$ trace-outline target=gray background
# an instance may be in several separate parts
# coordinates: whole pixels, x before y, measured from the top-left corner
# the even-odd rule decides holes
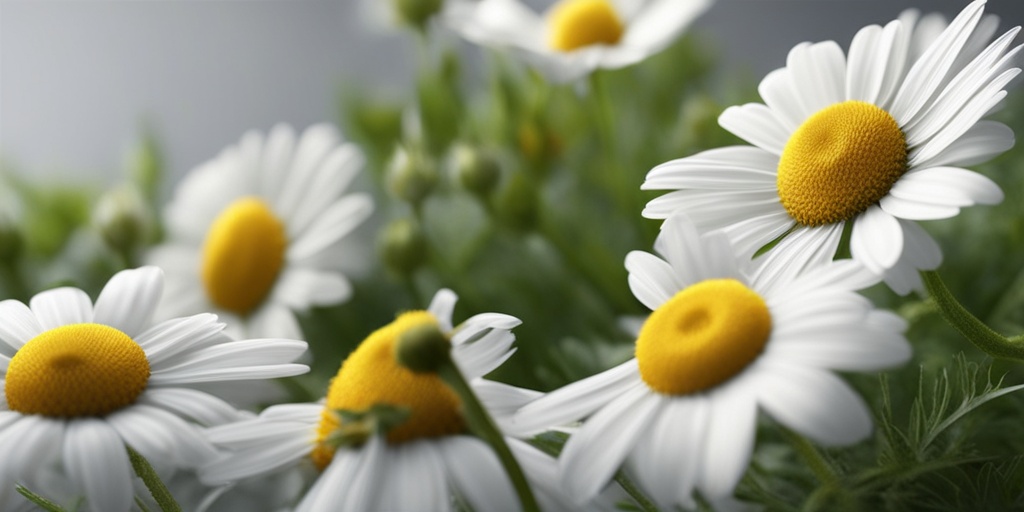
[[[335,121],[336,93],[340,84],[367,83],[399,98],[408,92],[414,61],[412,42],[406,35],[370,21],[360,0],[182,1],[0,0],[0,157],[20,172],[59,179],[82,178],[105,184],[115,182],[143,119],[156,128],[175,178],[215,154],[250,128],[265,130],[281,120],[301,128],[319,121]],[[724,75],[757,77],[783,64],[788,49],[798,42],[834,39],[845,48],[858,28],[870,23],[884,23],[909,6],[954,15],[968,2],[961,0],[719,0],[693,28],[716,47]],[[987,11],[1001,16],[1003,30],[1024,22],[1024,0],[990,0]]]

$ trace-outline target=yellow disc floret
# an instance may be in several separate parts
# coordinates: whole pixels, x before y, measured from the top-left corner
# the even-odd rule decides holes
[[[904,134],[895,120],[888,112],[872,104],[859,101],[847,101],[826,107],[808,118],[792,135],[785,146],[778,165],[777,185],[779,196],[784,207],[795,220],[806,226],[817,226],[848,220],[861,213],[884,197],[907,168],[907,150]]]
[[[402,314],[392,323],[374,332],[344,361],[329,387],[325,407],[318,430],[318,443],[310,456],[321,470],[328,465],[333,457],[334,449],[324,442],[339,426],[334,410],[365,411],[375,404],[384,404],[408,409],[409,415],[405,421],[388,432],[387,439],[392,445],[418,439],[458,434],[465,431],[466,425],[461,412],[461,402],[456,394],[435,374],[424,373],[418,374],[398,364],[394,351],[396,342],[401,334],[412,328],[424,325],[437,325],[436,317],[425,311],[413,311]]]
[[[44,332],[29,340],[11,359],[6,375],[4,391],[10,409],[26,414],[36,414],[54,417],[102,416],[132,404],[146,387],[150,374],[148,360],[142,348],[129,336],[115,328],[102,324],[83,323],[62,326]]]
[[[262,200],[252,197],[246,197],[236,201],[223,210],[208,230],[202,255],[201,278],[208,297],[214,304],[243,316],[248,314],[264,300],[271,289],[284,263],[287,237],[284,225]]]
[[[624,31],[624,26],[612,5],[606,0],[563,0],[552,8],[548,16],[549,22],[549,46],[557,51],[568,52],[583,47],[599,44],[612,45],[618,43]]]
[[[768,340],[772,324],[770,312],[761,296],[735,279],[709,279],[683,289],[652,313],[642,327],[636,345],[636,355],[641,376],[650,388],[663,394],[676,395],[700,392],[721,384],[740,372],[760,354]]]

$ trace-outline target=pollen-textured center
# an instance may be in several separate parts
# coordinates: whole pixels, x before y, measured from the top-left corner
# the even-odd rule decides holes
[[[583,47],[599,44],[613,45],[618,43],[624,31],[624,26],[612,5],[606,0],[564,0],[554,6],[548,15],[549,23],[549,46],[557,51],[568,52]]]
[[[641,376],[650,388],[664,394],[679,395],[699,392],[721,384],[740,372],[759,356],[768,340],[772,325],[771,315],[762,297],[735,279],[709,279],[690,286],[682,290],[652,313],[642,327],[636,345],[636,355]]]
[[[284,225],[261,199],[246,197],[236,201],[223,210],[210,227],[206,237],[202,258],[201,277],[208,298],[216,305],[243,316],[248,314],[264,300],[273,286],[284,263],[287,244],[287,236]]]
[[[146,387],[150,374],[149,362],[142,348],[129,336],[117,329],[103,324],[84,323],[66,325],[49,330],[37,335],[20,348],[10,361],[5,380],[4,392],[10,409],[25,414],[36,414],[55,417],[103,416],[133,403]]]
[[[329,386],[325,407],[318,429],[318,441],[311,455],[318,468],[324,469],[333,457],[334,449],[324,442],[339,426],[337,416],[330,412],[334,410],[365,411],[377,403],[409,409],[409,417],[388,432],[387,439],[392,445],[418,439],[458,434],[466,430],[466,425],[461,412],[461,402],[456,394],[435,374],[413,372],[398,363],[394,353],[394,347],[400,335],[412,328],[424,325],[438,325],[435,317],[427,311],[413,311],[402,314],[392,323],[375,331],[356,348],[343,363]]]
[[[777,186],[782,205],[795,220],[806,226],[817,226],[848,220],[863,212],[883,198],[907,169],[907,150],[904,134],[895,120],[888,112],[872,104],[859,101],[847,101],[824,108],[807,119],[792,135],[785,146],[778,165]]]

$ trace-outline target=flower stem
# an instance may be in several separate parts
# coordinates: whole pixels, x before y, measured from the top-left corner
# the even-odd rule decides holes
[[[955,298],[935,271],[922,271],[921,274],[928,291],[945,320],[975,346],[993,357],[1024,362],[1024,339],[1020,336],[1011,339],[997,333],[964,308]]]
[[[59,505],[37,494],[20,484],[16,484],[15,488],[17,492],[41,509],[50,512],[65,512],[65,510]]]
[[[125,445],[129,456],[130,461],[135,472],[144,483],[156,502],[162,512],[181,512],[182,510],[149,462],[139,453],[129,445]]]
[[[503,436],[453,361],[449,360],[439,368],[437,373],[446,384],[454,390],[461,400],[466,418],[472,432],[489,444],[496,453],[502,465],[510,478],[521,503],[523,512],[540,512],[539,507],[522,470],[512,454]]]
[[[622,488],[635,502],[642,512],[659,512],[658,508],[639,488],[623,471],[619,471],[615,476],[615,480]]]

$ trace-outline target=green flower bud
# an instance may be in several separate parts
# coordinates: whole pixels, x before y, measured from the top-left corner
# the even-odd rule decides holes
[[[398,198],[417,206],[431,193],[438,180],[438,173],[434,162],[426,155],[417,150],[410,151],[400,146],[396,150],[389,164],[387,178],[388,187],[392,194]]]
[[[111,248],[122,254],[130,253],[147,239],[153,227],[153,219],[138,189],[128,185],[123,185],[106,192],[100,198],[93,212],[93,222],[105,243]]]
[[[454,148],[452,154],[455,176],[460,185],[470,192],[482,197],[488,196],[496,187],[500,178],[500,166],[496,159],[490,155],[478,149],[465,145],[459,145]]]
[[[387,268],[400,275],[409,275],[425,263],[427,258],[427,245],[426,240],[420,228],[416,222],[410,219],[396,219],[390,223],[382,230],[379,240],[379,248],[383,262]]]
[[[437,325],[427,324],[422,324],[410,328],[400,334],[394,347],[394,356],[398,363],[416,373],[436,373],[445,366],[451,364],[451,344],[449,338],[441,332]]]
[[[410,26],[419,30],[423,29],[428,21],[432,17],[440,11],[443,5],[443,0],[393,0],[393,5],[400,20]]]

